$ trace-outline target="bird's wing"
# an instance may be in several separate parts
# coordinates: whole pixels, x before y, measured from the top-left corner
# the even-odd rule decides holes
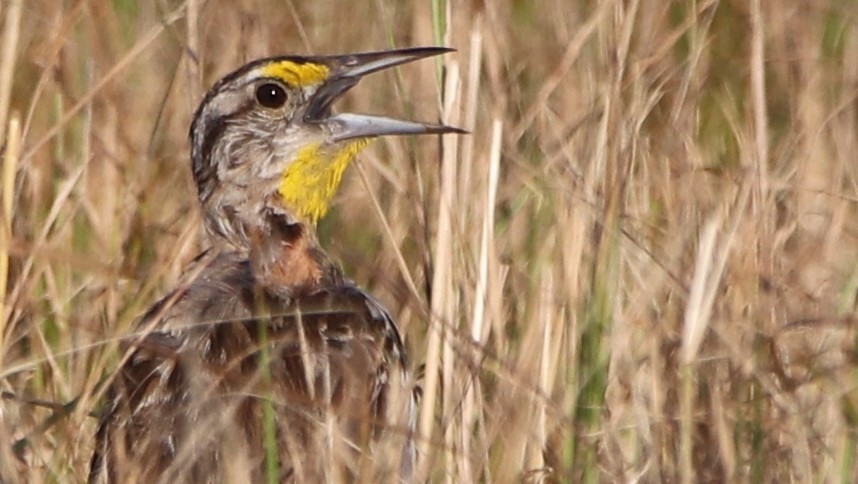
[[[277,461],[281,480],[291,475],[296,480],[330,478],[331,462],[341,461],[345,472],[353,474],[366,464],[369,447],[373,447],[372,468],[398,468],[402,452],[408,445],[414,403],[401,339],[390,316],[376,300],[349,283],[316,290],[288,302],[272,296],[255,284],[247,262],[236,254],[223,254],[210,258],[191,279],[153,306],[139,324],[139,333],[128,340],[130,355],[113,380],[97,435],[90,482],[132,475],[146,481],[182,478],[202,482],[242,476],[261,477],[266,462]]]

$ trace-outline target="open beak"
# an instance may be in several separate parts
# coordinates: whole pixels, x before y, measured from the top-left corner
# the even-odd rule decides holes
[[[380,116],[346,113],[331,115],[331,107],[333,102],[358,83],[362,76],[424,58],[449,52],[454,49],[439,47],[425,47],[328,57],[324,60],[331,68],[332,74],[314,95],[304,115],[305,122],[324,125],[331,133],[333,143],[350,139],[394,135],[466,133],[458,128],[442,125],[401,120]]]

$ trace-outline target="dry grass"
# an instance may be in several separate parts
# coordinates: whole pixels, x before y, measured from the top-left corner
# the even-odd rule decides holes
[[[339,108],[432,120],[441,117],[473,131],[467,138],[378,140],[350,175],[335,211],[320,227],[322,240],[354,279],[380,297],[398,318],[415,363],[427,362],[420,471],[434,482],[598,481],[689,482],[851,482],[856,477],[858,236],[858,4],[848,0],[647,2],[542,0],[513,2],[317,2],[273,1],[8,0],[0,3],[0,139],[3,145],[0,286],[6,288],[0,321],[0,389],[21,397],[63,403],[79,398],[71,413],[52,420],[52,409],[4,398],[0,405],[0,482],[76,482],[85,479],[102,380],[122,358],[116,343],[147,305],[163,294],[197,250],[197,221],[186,146],[187,126],[202,92],[216,77],[257,56],[284,53],[334,53],[444,43],[460,53],[366,80]]]

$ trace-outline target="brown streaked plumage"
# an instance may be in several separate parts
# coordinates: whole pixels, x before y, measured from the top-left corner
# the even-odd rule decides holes
[[[324,213],[346,166],[367,137],[386,135],[457,132],[454,128],[361,115],[331,115],[330,104],[368,73],[447,51],[438,47],[330,57],[281,57],[254,61],[219,81],[206,96],[196,114],[190,133],[192,166],[211,246],[190,267],[178,286],[148,311],[127,343],[127,359],[111,381],[90,470],[90,482],[242,482],[268,480],[306,482],[407,479],[415,457],[411,439],[415,410],[415,387],[409,377],[404,347],[394,322],[379,302],[350,282],[328,258],[315,237],[315,220]]]

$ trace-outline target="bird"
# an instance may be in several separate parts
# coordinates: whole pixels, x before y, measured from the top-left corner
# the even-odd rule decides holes
[[[419,394],[396,323],[382,303],[349,279],[320,245],[316,224],[327,213],[347,167],[372,138],[384,136],[464,133],[460,128],[375,115],[333,112],[332,104],[368,74],[453,51],[445,47],[419,47],[329,56],[276,56],[251,61],[215,83],[196,110],[189,133],[191,167],[208,247],[188,265],[175,287],[140,317],[134,332],[122,341],[122,360],[106,382],[105,402],[95,434],[88,482],[407,482],[415,466],[414,428]]]

